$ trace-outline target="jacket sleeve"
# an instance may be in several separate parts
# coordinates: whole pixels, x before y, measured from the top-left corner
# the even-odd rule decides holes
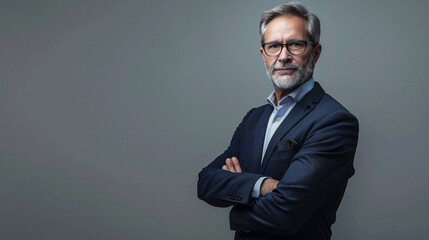
[[[354,172],[353,162],[358,136],[358,123],[356,118],[345,110],[332,113],[316,122],[302,144],[301,148],[293,158],[289,167],[273,192],[258,199],[250,206],[235,206],[230,213],[230,225],[232,230],[269,232],[279,234],[289,234],[297,232],[303,224],[320,205],[333,189],[340,184],[345,184]]]
[[[235,157],[241,162],[246,160],[240,158],[240,140],[242,132],[247,120],[253,109],[246,114],[246,115],[235,131],[229,146],[226,151],[219,156],[206,167],[202,169],[198,176],[199,176],[197,189],[199,198],[214,206],[221,207],[227,207],[233,205],[251,205],[253,201],[251,196],[251,192],[255,183],[262,175],[247,172],[237,173],[233,173],[220,169],[225,163],[226,158]]]

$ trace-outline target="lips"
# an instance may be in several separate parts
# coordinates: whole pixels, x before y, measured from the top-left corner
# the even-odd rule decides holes
[[[289,75],[293,73],[298,69],[294,68],[275,68],[277,69],[273,70],[281,75]]]

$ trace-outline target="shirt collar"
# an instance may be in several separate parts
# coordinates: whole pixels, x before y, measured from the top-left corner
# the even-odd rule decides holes
[[[314,86],[315,82],[313,78],[311,78],[296,89],[288,95],[280,100],[279,103],[279,107],[283,105],[291,99],[296,103],[300,101]],[[273,91],[268,97],[267,99],[268,103],[274,107],[274,108],[278,108],[274,102],[275,102],[275,92]]]

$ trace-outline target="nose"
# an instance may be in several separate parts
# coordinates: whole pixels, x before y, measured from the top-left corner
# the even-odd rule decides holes
[[[278,61],[283,63],[287,63],[292,61],[292,56],[288,51],[286,47],[287,46],[283,46],[283,47],[278,57]]]

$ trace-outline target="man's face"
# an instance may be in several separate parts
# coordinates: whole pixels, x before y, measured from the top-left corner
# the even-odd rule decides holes
[[[320,55],[321,49],[321,45],[319,44],[314,47],[308,44],[305,50],[301,55],[293,55],[288,52],[285,45],[279,55],[274,57],[267,56],[262,48],[260,48],[261,55],[266,65],[267,73],[274,85],[275,89],[283,91],[287,91],[291,92],[312,76],[313,68]],[[310,40],[307,33],[307,24],[305,20],[299,17],[293,16],[281,16],[274,19],[267,25],[264,38],[264,43],[271,42],[286,43],[292,40]]]

